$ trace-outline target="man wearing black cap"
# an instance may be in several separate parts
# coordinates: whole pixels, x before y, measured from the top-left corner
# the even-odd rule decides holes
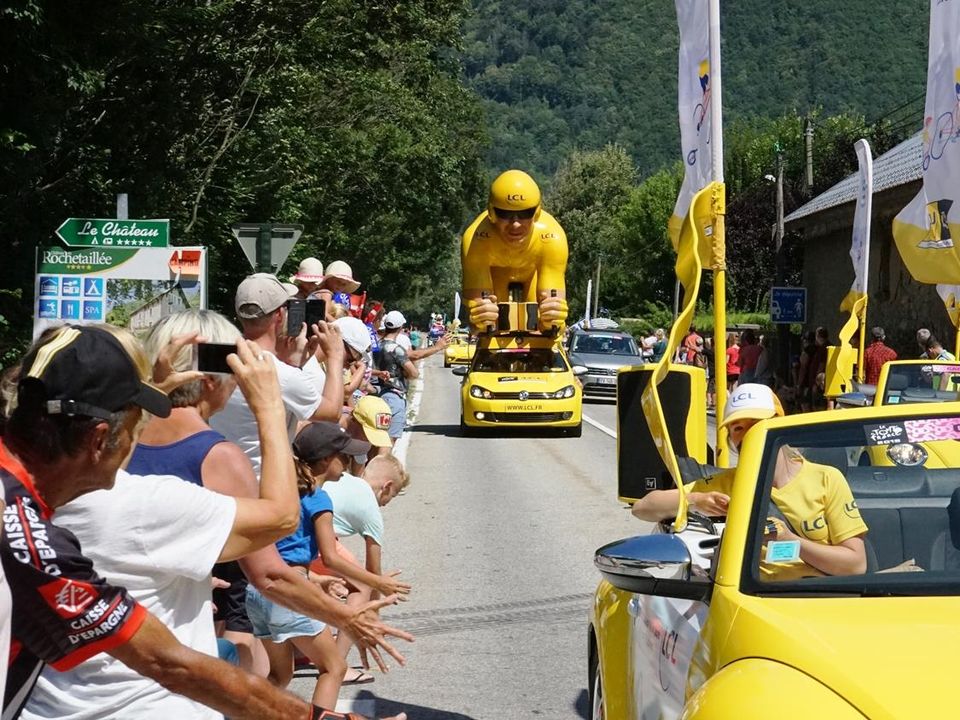
[[[867,384],[876,385],[879,380],[881,369],[884,364],[897,358],[897,352],[884,344],[885,334],[883,327],[877,326],[872,328],[871,332],[873,339],[871,343],[864,351],[864,377]]]
[[[131,335],[95,327],[66,327],[44,339],[24,359],[18,383],[17,404],[6,421],[0,449],[0,475],[7,502],[0,556],[13,598],[10,663],[2,720],[16,719],[44,663],[65,670],[98,653],[106,652],[175,693],[180,693],[238,719],[322,717],[324,712],[230,665],[182,646],[170,630],[120,588],[111,585],[98,576],[73,534],[52,522],[54,510],[85,493],[110,487],[138,437],[144,410],[165,418],[171,411],[167,395],[143,381],[150,374],[147,360]]]

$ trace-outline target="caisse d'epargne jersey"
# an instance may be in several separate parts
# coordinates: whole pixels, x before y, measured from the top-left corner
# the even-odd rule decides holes
[[[9,665],[2,720],[11,720],[17,717],[45,663],[58,670],[68,670],[94,655],[128,642],[146,618],[148,612],[128,595],[125,589],[110,585],[96,574],[91,561],[84,556],[77,538],[70,532],[53,524],[49,509],[35,491],[31,477],[17,460],[0,443],[0,476],[6,497],[0,555],[13,600]]]

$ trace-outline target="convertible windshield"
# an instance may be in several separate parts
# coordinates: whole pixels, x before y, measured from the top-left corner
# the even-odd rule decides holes
[[[764,454],[751,538],[746,556],[749,569],[745,582],[759,592],[847,593],[874,594],[960,594],[960,411],[949,415],[907,415],[770,431]]]
[[[894,404],[955,401],[960,399],[960,365],[953,364],[895,363],[890,365],[884,392],[883,405]]]
[[[472,372],[533,373],[566,371],[568,367],[561,353],[549,348],[527,348],[517,349],[482,349],[477,351],[472,368]]]

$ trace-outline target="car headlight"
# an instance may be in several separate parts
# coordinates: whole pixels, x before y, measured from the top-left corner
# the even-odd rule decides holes
[[[480,387],[481,386],[473,385],[470,389],[470,395],[475,398],[492,399],[494,394],[490,391]]]
[[[924,464],[928,457],[928,453],[921,445],[914,443],[898,443],[887,446],[886,452],[889,459],[895,464],[899,466],[912,467]]]
[[[575,389],[573,385],[569,385],[556,391],[552,396],[556,399],[572,398],[575,394]]]

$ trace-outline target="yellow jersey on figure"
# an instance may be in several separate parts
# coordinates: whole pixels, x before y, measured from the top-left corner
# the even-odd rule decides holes
[[[518,170],[508,170],[495,179],[491,186],[487,210],[479,215],[463,234],[461,252],[464,296],[470,315],[470,322],[475,332],[497,322],[498,312],[497,302],[538,302],[540,330],[546,331],[555,327],[562,332],[567,313],[565,278],[568,250],[565,233],[556,220],[542,209],[540,191],[535,181],[527,174]]]

